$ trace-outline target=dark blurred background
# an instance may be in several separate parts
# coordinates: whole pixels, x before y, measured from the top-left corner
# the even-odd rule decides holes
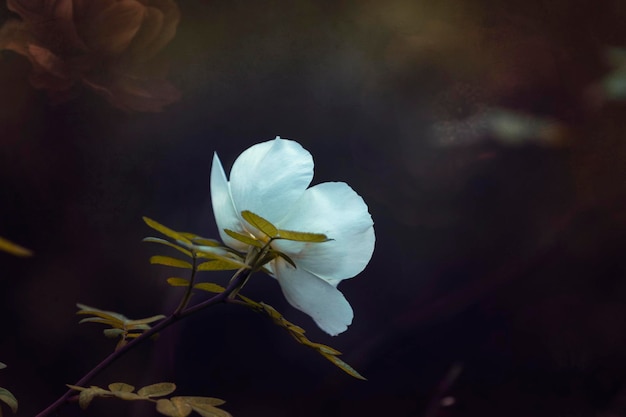
[[[20,415],[35,415],[113,349],[115,341],[103,338],[100,325],[77,324],[76,301],[139,318],[172,311],[181,293],[164,282],[177,271],[148,264],[149,257],[164,250],[140,240],[153,233],[140,219],[146,215],[173,228],[215,237],[217,233],[210,205],[208,182],[212,154],[217,151],[227,168],[247,146],[279,136],[297,140],[315,156],[315,183],[333,180],[346,181],[367,201],[375,224],[378,245],[365,272],[339,286],[356,311],[350,330],[335,338],[322,333],[309,318],[287,305],[273,279],[259,274],[246,286],[245,295],[267,302],[307,330],[310,338],[342,350],[344,359],[369,379],[365,382],[351,378],[260,315],[231,305],[218,306],[163,332],[159,339],[128,354],[92,382],[99,386],[120,380],[138,386],[161,381],[176,381],[180,394],[220,397],[234,416],[626,416],[626,134],[621,49],[626,47],[626,3],[616,0],[494,2],[490,0],[391,1],[230,1],[188,0],[180,3],[182,17],[176,36],[163,53],[170,61],[170,80],[182,91],[182,98],[159,113],[126,113],[89,91],[58,105],[29,84],[30,63],[19,55],[3,51],[0,68],[0,234],[35,251],[32,259],[0,254],[0,360],[10,367],[0,372],[0,385],[12,391],[20,401]],[[152,406],[96,399],[88,415],[157,415]],[[229,274],[207,274],[202,279],[225,283]],[[71,404],[59,415],[85,415]]]

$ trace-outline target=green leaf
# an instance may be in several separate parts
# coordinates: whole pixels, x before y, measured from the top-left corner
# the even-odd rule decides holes
[[[4,238],[0,237],[0,251],[8,252],[13,255],[23,257],[27,257],[32,256],[32,251],[16,244]]]
[[[144,216],[143,219],[146,224],[153,229],[175,240],[179,240],[187,244],[191,245],[193,243],[182,233],[177,232],[149,218]]]
[[[216,398],[206,397],[186,397],[173,397],[171,402],[178,402],[191,406],[192,409],[203,417],[232,417],[229,413],[223,410],[217,408],[214,406],[223,404],[224,401]]]
[[[133,392],[135,388],[134,386],[125,383],[117,382],[118,383],[113,383],[108,385],[109,390],[112,392]]]
[[[126,326],[139,328],[138,326],[155,322],[163,319],[167,316],[160,314],[159,315],[155,315],[147,318],[134,320],[129,320],[126,322]]]
[[[103,330],[104,335],[109,338],[114,338],[125,334],[126,332],[125,330],[116,328],[111,328],[113,329],[107,329]]]
[[[345,362],[334,355],[320,352],[323,356],[345,372],[355,378],[363,380],[368,380],[364,377],[353,368]]]
[[[7,365],[1,362],[0,363],[0,369],[3,369],[7,367]]]
[[[188,262],[184,261],[174,258],[166,256],[153,256],[149,259],[151,264],[157,264],[174,267],[178,268],[189,269],[193,269],[192,265]]]
[[[189,280],[183,278],[177,277],[171,277],[167,279],[167,283],[172,286],[177,287],[186,287],[190,284]]]
[[[79,401],[79,405],[82,410],[86,410],[90,404],[91,402],[97,395],[96,391],[91,389],[87,389],[80,392],[78,400]]]
[[[329,346],[323,344],[317,343],[310,343],[309,346],[316,349],[321,353],[323,354],[336,355],[341,355],[341,352]]]
[[[239,293],[237,293],[237,297],[239,298],[246,303],[250,307],[258,310],[262,309],[262,305],[259,303],[249,298],[244,296]]]
[[[140,389],[136,392],[141,396],[146,397],[159,397],[171,394],[173,392],[176,390],[176,385],[172,383],[162,382],[163,383],[158,383],[146,386]]]
[[[189,239],[194,243],[192,244],[203,246],[209,246],[218,247],[222,245],[218,240],[201,237],[192,233],[185,232],[181,232],[182,235]]]
[[[225,289],[225,288],[217,284],[205,282],[204,282],[193,285],[195,289],[197,289],[213,293],[222,293]]]
[[[16,413],[18,408],[18,402],[17,400],[11,392],[4,388],[0,388],[0,400],[9,406],[13,412],[14,413]]]
[[[241,242],[245,244],[255,246],[261,248],[263,245],[263,243],[251,236],[246,235],[229,229],[224,229],[224,232],[232,238]]]
[[[222,260],[213,260],[202,263],[196,267],[196,271],[208,271],[229,270],[235,270],[240,269],[242,264],[238,263],[234,261]]]
[[[272,223],[260,216],[248,210],[245,210],[241,212],[242,217],[250,224],[271,238],[277,237],[278,233],[278,229]]]
[[[88,318],[80,319],[79,324],[87,323],[89,322],[96,323],[105,324],[115,328],[121,329],[125,326],[124,325],[123,323],[117,320],[101,319],[103,318],[95,317],[90,317]]]
[[[143,239],[143,242],[148,242],[157,243],[168,246],[177,250],[183,253],[189,257],[193,257],[191,251],[168,241],[163,239],[152,237],[147,237]]]
[[[304,232],[299,232],[286,230],[278,230],[278,234],[277,238],[295,241],[306,242],[311,242],[318,243],[323,242],[330,241],[325,234],[312,233]]]
[[[129,401],[140,400],[145,400],[145,398],[143,398],[137,394],[135,393],[130,392],[126,392],[120,391],[122,392],[112,392],[113,396],[120,399]]]
[[[84,315],[91,315],[103,318],[112,322],[117,322],[122,323],[129,319],[122,314],[110,311],[101,310],[94,307],[91,307],[83,304],[77,303],[76,305],[80,310],[75,314]]]
[[[178,398],[184,399],[185,402],[192,406],[208,406],[206,405],[214,406],[218,406],[226,403],[225,401],[220,399],[211,397],[189,396],[176,397]]]
[[[169,417],[187,417],[192,411],[192,407],[179,399],[181,397],[175,397],[171,399],[161,399],[157,400],[156,407],[156,411]]]

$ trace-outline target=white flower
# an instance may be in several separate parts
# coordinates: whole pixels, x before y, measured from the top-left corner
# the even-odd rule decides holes
[[[228,180],[218,156],[214,155],[211,176],[211,195],[214,213],[221,237],[227,246],[246,253],[250,247],[225,233],[224,228],[263,240],[263,234],[242,218],[241,211],[250,211],[268,220],[280,229],[323,234],[332,240],[320,243],[277,240],[271,242],[272,248],[285,254],[295,263],[296,269],[282,258],[276,258],[266,265],[278,281],[286,298],[291,305],[311,316],[320,328],[331,335],[336,335],[346,330],[353,318],[352,308],[343,295],[336,287],[340,281],[355,276],[363,270],[371,258],[375,240],[373,222],[363,199],[347,184],[340,182],[321,183],[307,189],[313,177],[313,158],[298,142],[278,138],[254,145],[243,152],[234,163]]]

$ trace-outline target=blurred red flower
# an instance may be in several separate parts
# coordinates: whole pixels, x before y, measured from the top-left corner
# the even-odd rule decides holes
[[[30,78],[33,87],[47,90],[55,101],[62,101],[70,98],[76,85],[81,84],[106,98],[112,105],[128,111],[157,111],[180,98],[180,92],[165,79],[167,69],[164,61],[157,59],[157,53],[174,38],[180,17],[178,6],[173,0],[7,0],[8,8],[19,15],[23,20],[9,20],[0,30],[0,49],[11,50],[26,57],[34,68]]]

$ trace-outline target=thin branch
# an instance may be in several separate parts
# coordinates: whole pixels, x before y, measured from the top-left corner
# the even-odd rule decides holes
[[[84,386],[97,375],[119,358],[145,340],[180,320],[213,305],[224,302],[230,294],[232,292],[241,287],[241,284],[246,281],[254,271],[253,268],[239,269],[231,280],[227,288],[222,292],[198,304],[181,311],[178,308],[166,318],[145,332],[140,336],[109,355],[73,385],[80,386]],[[74,391],[70,389],[49,406],[38,414],[35,417],[46,417],[66,403]]]

